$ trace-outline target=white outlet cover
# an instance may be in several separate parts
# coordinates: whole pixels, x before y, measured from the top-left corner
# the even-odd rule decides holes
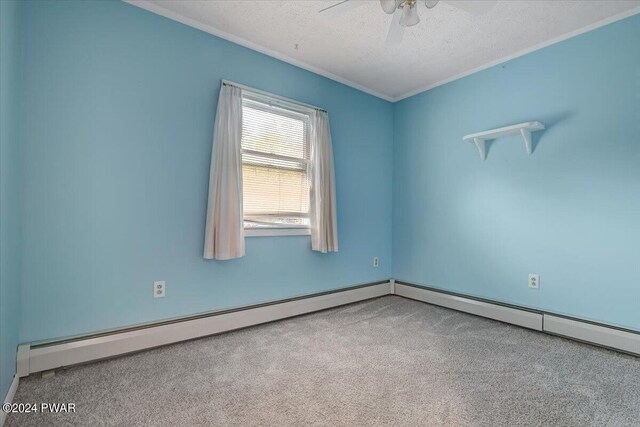
[[[539,274],[529,274],[529,288],[535,289],[539,289],[540,283]]]
[[[376,267],[376,269],[379,265],[379,261],[378,257],[374,257],[373,260],[373,267]]]
[[[161,298],[165,297],[165,281],[156,281],[154,282],[153,291],[153,297],[156,298]]]

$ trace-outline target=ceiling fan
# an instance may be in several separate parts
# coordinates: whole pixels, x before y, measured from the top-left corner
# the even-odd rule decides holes
[[[380,6],[384,12],[393,16],[386,40],[387,44],[399,44],[403,38],[404,28],[416,25],[421,21],[418,15],[418,0],[380,0]],[[497,0],[442,0],[442,1],[474,15],[478,15],[486,12],[494,6]],[[364,1],[347,0],[343,0],[320,10],[319,13],[323,13],[326,15],[338,15],[354,8],[369,3]],[[441,1],[439,0],[422,0],[427,9],[432,9]]]

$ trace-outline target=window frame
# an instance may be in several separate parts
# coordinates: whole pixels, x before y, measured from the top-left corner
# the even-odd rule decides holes
[[[275,107],[282,110],[282,116],[298,119],[302,116],[306,116],[307,120],[305,128],[304,143],[304,151],[310,158],[304,159],[257,151],[241,149],[241,154],[252,154],[267,158],[293,161],[306,164],[307,168],[307,179],[311,179],[310,159],[311,141],[311,128],[312,116],[314,109],[292,102],[287,101],[274,95],[243,89],[242,98],[242,106],[245,107],[245,100],[250,108],[261,109],[261,104],[271,107]],[[309,219],[309,225],[296,225],[290,224],[280,225],[276,224],[257,227],[244,227],[245,215],[243,210],[243,224],[245,237],[299,236],[306,236],[311,234],[310,224],[310,212],[306,215],[300,215],[301,217]],[[309,186],[309,209],[310,207],[311,188]],[[264,108],[263,111],[272,112],[269,108]],[[241,162],[244,166],[244,157]],[[270,213],[265,213],[264,216],[270,215]]]

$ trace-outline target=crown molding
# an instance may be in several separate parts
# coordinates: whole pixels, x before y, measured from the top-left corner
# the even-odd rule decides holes
[[[218,29],[214,27],[183,16],[147,0],[122,0],[126,3],[211,34],[215,36],[290,64],[366,93],[390,102],[397,102],[465,77],[563,41],[640,13],[640,6],[633,8],[548,40],[466,71],[452,76],[396,97],[386,95],[375,90],[351,81],[318,67],[309,64],[245,39]]]
[[[214,27],[183,16],[147,0],[123,0],[124,2],[159,15],[205,32],[239,45],[266,55],[327,78],[337,82],[382,99],[386,101],[392,101],[392,97],[386,95],[341,77],[325,70],[286,55],[245,39],[218,29]]]
[[[390,102],[397,102],[429,90],[468,76],[533,52],[604,26],[640,13],[640,6],[639,6],[620,13],[564,34],[509,55],[474,68],[464,72],[447,78],[412,91],[400,96],[392,98]]]

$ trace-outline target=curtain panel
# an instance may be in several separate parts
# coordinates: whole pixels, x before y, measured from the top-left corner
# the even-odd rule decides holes
[[[222,260],[244,257],[245,251],[244,238],[243,207],[242,156],[241,150],[242,128],[242,90],[238,87],[223,84],[220,90],[215,121],[209,184],[208,206],[207,210],[204,251],[204,258]]]
[[[312,250],[322,252],[338,252],[338,246],[335,180],[332,143],[328,114],[324,111],[318,110],[313,113],[312,124],[311,153],[311,183],[310,220],[312,244]]]

